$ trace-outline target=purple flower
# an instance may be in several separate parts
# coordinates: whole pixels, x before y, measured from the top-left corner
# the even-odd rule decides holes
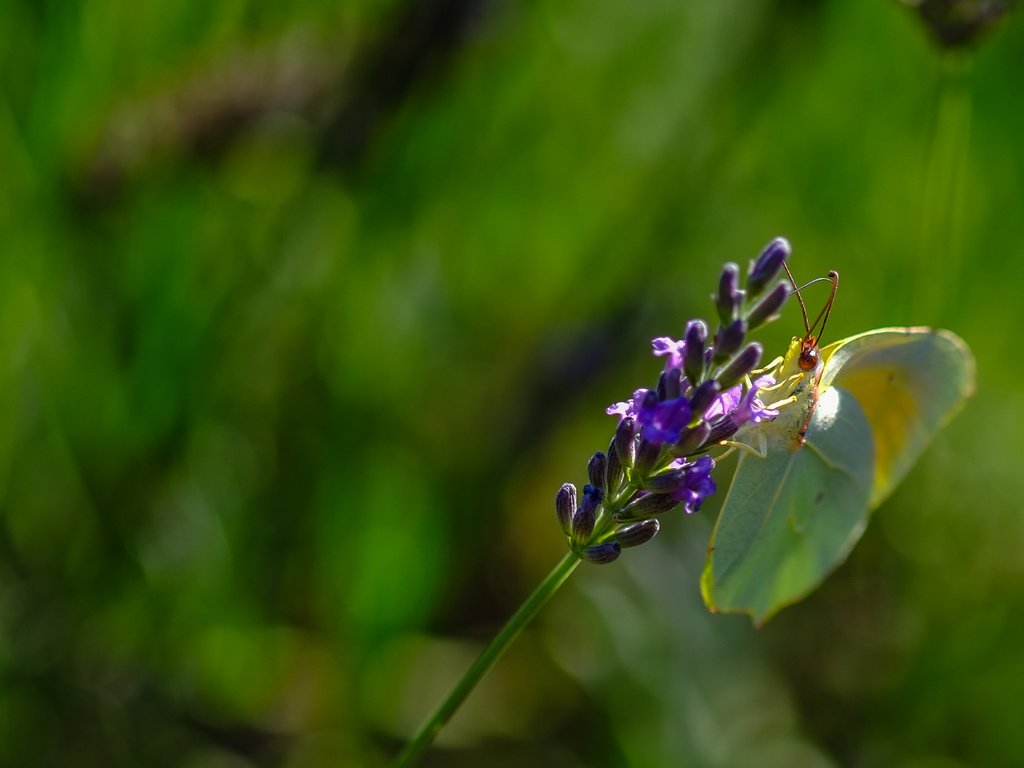
[[[673,339],[669,337],[659,337],[652,340],[652,348],[654,356],[668,356],[664,370],[668,370],[672,368],[683,369],[684,365],[686,345],[684,341]]]
[[[640,404],[636,416],[636,421],[641,427],[641,437],[654,445],[677,442],[681,431],[691,420],[691,411],[688,399],[683,397],[658,402],[652,392],[648,393]]]
[[[685,469],[685,477],[683,481],[672,493],[673,498],[682,503],[686,514],[692,514],[699,509],[704,499],[716,491],[716,485],[710,474],[716,466],[712,458],[705,455],[692,462],[688,462],[684,459],[676,459],[669,466],[675,469]]]
[[[721,393],[712,403],[705,412],[705,417],[708,421],[712,421],[719,417],[727,415],[735,411],[738,406],[741,399],[741,391],[742,385],[738,384],[733,387]]]
[[[641,404],[649,390],[647,389],[637,389],[629,400],[618,402],[606,408],[607,415],[619,415],[620,420],[627,417],[636,418]]]
[[[742,392],[742,385],[737,385],[721,393],[705,412],[705,418],[711,422],[718,417],[729,416],[738,428],[749,422],[758,423],[772,419],[778,415],[778,411],[766,408],[762,402],[757,398],[758,390],[775,385],[774,379],[768,375],[763,375],[754,381],[750,388],[746,392]]]
[[[776,418],[779,410],[766,408],[764,404],[757,398],[758,389],[773,386],[775,382],[773,378],[767,375],[758,378],[740,400],[738,405],[732,414],[732,419],[739,427],[749,422],[758,423]]]

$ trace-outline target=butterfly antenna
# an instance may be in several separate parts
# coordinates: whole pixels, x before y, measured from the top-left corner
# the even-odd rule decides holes
[[[810,280],[800,286],[797,290],[803,291],[803,290],[812,285],[819,282],[831,282],[832,281],[830,277],[818,277]]]
[[[828,273],[827,278],[832,284],[830,295],[826,303],[813,323],[808,331],[808,335],[818,326],[819,320],[822,327],[818,330],[816,338],[821,339],[835,298],[837,293],[839,281],[839,275],[837,271],[833,270]]]
[[[811,335],[811,329],[805,304],[801,294],[801,287],[797,286],[795,279],[787,263],[783,260],[783,266],[792,285],[800,306],[805,330],[808,337]]]

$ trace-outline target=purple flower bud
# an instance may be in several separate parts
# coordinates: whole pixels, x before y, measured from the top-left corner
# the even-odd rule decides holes
[[[589,512],[596,512],[598,508],[603,501],[604,497],[604,493],[602,489],[588,484],[583,487],[583,497],[581,502],[579,508]]]
[[[704,354],[708,331],[707,327],[703,321],[698,320],[689,322],[685,338],[686,352],[684,356],[684,370],[688,379],[692,385],[697,386],[702,380],[704,373]]]
[[[706,421],[702,420],[692,427],[688,427],[682,431],[680,438],[675,445],[672,446],[672,452],[678,456],[688,456],[695,453],[706,444],[711,431],[711,427]]]
[[[618,558],[621,552],[621,545],[616,541],[611,541],[585,548],[580,554],[581,558],[595,564],[607,564],[612,562]]]
[[[763,350],[759,343],[753,342],[745,348],[719,372],[717,378],[722,389],[728,389],[737,383],[754,369],[761,360]]]
[[[965,49],[978,42],[1015,4],[1012,0],[906,0],[906,4],[917,12],[938,45],[945,50]]]
[[[677,368],[669,368],[660,375],[657,390],[658,400],[669,400],[678,398],[681,394],[681,371]]]
[[[660,522],[655,519],[649,519],[640,522],[624,526],[616,531],[614,535],[614,540],[618,542],[623,548],[638,546],[648,542],[656,536],[660,529]]]
[[[703,414],[719,395],[721,388],[718,382],[712,379],[705,382],[696,388],[690,399],[691,414],[695,416]]]
[[[605,482],[603,486],[609,493],[614,494],[622,480],[624,475],[623,467],[619,458],[614,436],[607,451],[607,465],[605,475]]]
[[[686,479],[686,470],[682,468],[666,470],[648,478],[644,482],[643,487],[653,493],[669,493],[675,491],[677,487],[685,483]]]
[[[741,346],[747,331],[747,322],[742,319],[738,319],[725,327],[719,329],[715,339],[713,362],[721,363],[730,358]]]
[[[560,488],[556,496],[555,504],[558,519],[564,535],[569,535],[571,530],[572,519],[577,506],[577,489],[572,483],[565,483]]]
[[[739,267],[733,263],[728,263],[724,266],[721,276],[716,301],[716,305],[722,325],[726,325],[733,321],[737,315],[742,302],[743,294],[738,288],[738,281]]]
[[[750,310],[747,316],[748,329],[753,330],[778,318],[778,312],[781,308],[790,294],[790,285],[785,282],[780,282]]]
[[[662,447],[662,443],[642,438],[638,446],[633,468],[634,475],[641,478],[647,475],[657,463],[661,453]]]
[[[571,538],[576,545],[584,545],[589,541],[596,523],[596,513],[592,510],[588,510],[581,506],[576,511],[573,517],[571,525]]]
[[[767,245],[751,268],[746,286],[748,299],[756,298],[770,281],[777,275],[784,261],[791,253],[790,243],[784,238],[780,237],[773,240]]]
[[[601,490],[590,485],[585,485],[583,489],[583,499],[572,518],[571,525],[571,535],[574,542],[578,545],[587,544],[593,532],[596,521],[598,508],[603,498],[603,494]]]
[[[625,506],[621,512],[615,515],[616,521],[625,522],[650,518],[669,511],[678,505],[679,501],[670,493],[662,493],[644,492],[637,495],[630,503]]]
[[[730,417],[726,416],[721,418],[711,425],[710,433],[705,441],[704,445],[707,446],[713,445],[730,438],[737,432],[739,427]]]
[[[616,454],[622,466],[628,468],[632,467],[635,459],[636,445],[635,441],[636,425],[635,418],[627,417],[620,420],[613,438]]]
[[[598,451],[591,458],[588,464],[588,477],[592,486],[599,488],[605,488],[607,464],[608,460],[605,453]]]

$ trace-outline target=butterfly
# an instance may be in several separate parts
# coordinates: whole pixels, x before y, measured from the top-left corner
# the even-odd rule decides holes
[[[838,287],[838,273],[831,272],[832,295],[814,323],[810,323],[798,288],[806,335],[793,339],[782,361],[770,372],[783,399],[777,417],[750,430],[759,445],[742,453],[711,538],[700,586],[706,604],[713,611],[749,613],[758,625],[817,587],[847,556],[865,530],[871,512],[888,497],[911,468],[935,433],[948,421],[974,389],[974,359],[966,343],[950,331],[919,327],[875,329],[820,347],[814,328],[825,325]]]

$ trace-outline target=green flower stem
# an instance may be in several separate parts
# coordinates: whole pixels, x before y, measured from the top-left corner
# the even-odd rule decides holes
[[[524,602],[441,702],[431,716],[427,719],[394,762],[394,768],[403,768],[413,765],[430,746],[439,732],[483,677],[499,659],[518,635],[568,578],[581,561],[576,554],[569,551]]]
[[[972,98],[970,78],[971,60],[969,53],[958,51],[944,53],[941,63],[938,100],[934,119],[924,182],[923,211],[919,260],[918,274],[945,274],[954,286],[962,271],[966,181],[969,169]],[[952,298],[941,282],[924,280],[915,282],[915,311],[930,316],[937,316]]]

